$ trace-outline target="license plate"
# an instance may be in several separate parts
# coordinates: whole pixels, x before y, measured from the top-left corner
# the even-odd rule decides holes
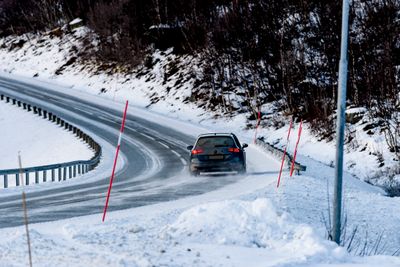
[[[209,159],[216,159],[220,160],[224,159],[224,156],[222,155],[211,155],[210,154]]]

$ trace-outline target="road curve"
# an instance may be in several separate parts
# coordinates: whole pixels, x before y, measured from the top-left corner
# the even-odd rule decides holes
[[[172,200],[188,196],[200,194],[214,190],[235,181],[240,178],[231,176],[191,178],[187,172],[186,159],[188,155],[185,145],[194,143],[194,137],[128,113],[122,146],[122,151],[125,156],[125,165],[117,174],[112,190],[109,211],[119,210]],[[42,86],[13,78],[0,76],[0,92],[16,98],[25,102],[40,106],[48,111],[58,115],[67,121],[85,130],[94,133],[105,142],[113,145],[117,142],[121,118],[121,113],[107,107],[56,91],[51,90],[46,86]],[[97,179],[86,182],[58,184],[39,191],[31,190],[27,193],[29,216],[30,223],[45,222],[98,213],[102,213],[109,181],[109,173],[102,173]],[[23,224],[21,194],[2,196],[0,191],[0,228],[12,227]],[[85,179],[84,175],[76,179]]]

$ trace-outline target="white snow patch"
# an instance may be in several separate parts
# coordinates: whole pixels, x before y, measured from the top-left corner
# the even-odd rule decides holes
[[[78,160],[89,160],[94,154],[88,145],[63,128],[38,116],[3,101],[0,101],[0,121],[1,135],[0,164],[0,169],[12,169],[19,168],[18,159],[18,152],[20,152],[22,160],[23,167],[30,167],[53,164]]]
[[[332,189],[333,173],[334,145],[330,142],[317,140],[305,124],[299,147],[298,161],[307,166],[307,172],[300,176],[291,177],[285,172],[279,189],[275,188],[279,163],[252,145],[248,149],[249,175],[235,183],[209,193],[176,201],[110,213],[106,222],[102,224],[100,214],[55,222],[31,225],[34,265],[45,266],[268,266],[400,266],[400,257],[383,256],[359,257],[350,255],[343,249],[324,239],[326,231],[321,218],[322,214],[327,213],[328,197],[332,200]],[[41,44],[33,40],[18,51],[0,50],[1,67],[4,72],[29,76],[39,73],[38,79],[49,80],[76,89],[71,90],[47,84],[47,86],[121,111],[126,98],[133,104],[129,112],[177,129],[183,129],[194,135],[207,131],[232,131],[240,134],[241,140],[252,142],[254,131],[245,131],[246,119],[243,115],[228,119],[214,120],[210,114],[190,104],[182,105],[182,99],[190,95],[190,84],[178,91],[167,93],[166,87],[174,85],[179,78],[174,75],[163,84],[167,67],[165,59],[175,57],[167,53],[158,53],[153,56],[158,61],[152,72],[138,79],[120,74],[112,76],[102,73],[94,75],[76,66],[66,69],[61,76],[53,74],[71,55],[66,52],[79,43],[73,38],[67,41],[56,38]],[[400,213],[398,199],[386,197],[381,189],[366,184],[345,172],[345,211],[348,216],[348,230],[357,226],[371,237],[367,242],[372,244],[383,230],[384,254],[391,254],[399,248],[400,221],[396,215]],[[27,264],[24,227],[0,229],[0,258],[5,266],[19,266]],[[376,167],[376,156],[349,149],[345,159],[347,170],[360,177],[370,174]],[[288,127],[278,129],[260,129],[258,133],[277,146],[284,146]],[[382,141],[376,133],[370,137],[360,136],[361,141],[369,144],[369,148]],[[292,133],[289,151],[293,151],[297,133],[297,124]],[[153,95],[166,98],[146,108]],[[262,113],[274,115],[272,107],[266,106]],[[185,182],[180,176],[175,183]],[[102,88],[107,89],[99,97]],[[67,182],[79,183],[79,179]],[[194,58],[185,58],[189,62]],[[42,85],[47,83],[36,81]]]

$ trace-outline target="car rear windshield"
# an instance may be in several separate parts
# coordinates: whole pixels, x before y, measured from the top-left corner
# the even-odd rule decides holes
[[[198,139],[196,146],[196,148],[207,148],[226,147],[236,147],[236,146],[233,139],[231,137],[227,136],[214,136],[210,137],[202,137]]]

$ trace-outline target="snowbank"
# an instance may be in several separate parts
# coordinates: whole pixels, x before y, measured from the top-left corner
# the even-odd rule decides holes
[[[379,266],[399,266],[400,258],[387,256],[359,257],[350,256],[344,249],[319,237],[309,226],[294,222],[288,214],[279,214],[271,202],[264,197],[252,201],[232,200],[203,204],[186,209],[174,209],[171,205],[167,208],[162,204],[117,213],[105,223],[100,223],[100,216],[91,216],[31,226],[31,237],[33,252],[33,265],[38,266],[161,266],[374,266],[379,262]],[[24,228],[1,229],[0,256],[3,266],[21,266],[27,263],[26,242]],[[174,202],[179,206],[182,201]]]
[[[94,153],[85,143],[78,139],[71,133],[56,125],[38,116],[3,101],[0,101],[0,118],[1,138],[0,161],[0,169],[12,169],[19,168],[18,159],[18,152],[20,152],[22,160],[23,167],[29,167],[53,164],[77,160],[87,160],[91,158]]]

